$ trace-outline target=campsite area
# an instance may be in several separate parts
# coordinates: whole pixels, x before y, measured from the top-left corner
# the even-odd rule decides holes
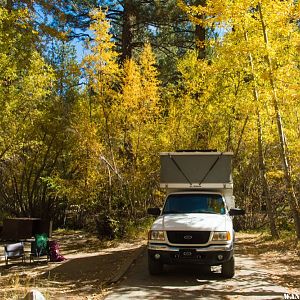
[[[30,263],[28,259],[24,265],[20,261],[10,262],[7,267],[1,259],[0,270],[1,299],[19,299],[32,289],[36,289],[42,292],[46,299],[103,299],[107,294],[109,300],[116,295],[116,300],[120,295],[119,286],[123,287],[130,272],[134,267],[135,260],[141,260],[146,251],[145,249],[146,239],[139,238],[123,241],[101,242],[96,236],[79,231],[61,231],[54,232],[53,238],[59,242],[62,255],[66,257],[66,261],[59,263],[53,263],[42,261]],[[147,264],[143,262],[143,273],[141,277],[146,283],[158,281],[170,285],[175,279],[183,276],[186,282],[184,290],[189,286],[193,288],[190,293],[186,292],[190,297],[213,296],[214,290],[209,295],[205,290],[201,295],[201,285],[198,279],[207,281],[212,286],[218,285],[219,289],[223,289],[227,299],[239,299],[238,295],[243,296],[242,288],[237,285],[242,281],[255,282],[256,295],[262,299],[266,296],[262,290],[259,296],[260,285],[264,286],[271,280],[275,286],[279,286],[287,293],[300,294],[300,268],[299,247],[292,238],[285,238],[275,243],[268,235],[260,233],[237,233],[237,241],[236,256],[238,257],[237,274],[233,282],[220,281],[218,277],[211,274],[203,274],[200,270],[195,272],[195,268],[185,269],[182,276],[182,270],[172,270],[172,277],[169,272],[158,277],[151,277],[147,271]],[[249,268],[249,258],[256,262],[256,275],[242,271]],[[163,286],[148,288],[148,294],[142,296],[146,299],[152,299],[153,290],[161,291]],[[228,283],[231,287],[231,296],[225,293]],[[200,289],[195,291],[195,285]],[[272,296],[272,286],[269,291]],[[139,290],[144,290],[140,285]],[[170,293],[169,297],[175,294]],[[130,286],[126,287],[130,290]]]

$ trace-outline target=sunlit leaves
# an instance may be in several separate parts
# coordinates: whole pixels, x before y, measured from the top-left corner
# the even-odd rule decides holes
[[[109,32],[110,25],[105,16],[105,12],[100,9],[92,13],[93,22],[90,28],[94,33],[94,37],[93,41],[88,41],[88,48],[91,53],[85,57],[85,61],[86,71],[88,75],[91,80],[90,84],[94,89],[94,91],[101,94],[105,88],[105,83],[111,82],[115,79],[114,77],[118,71],[117,58],[117,53],[114,49],[114,44],[111,40],[112,36]]]
[[[0,80],[0,101],[1,105],[0,112],[0,128],[2,140],[0,153],[8,153],[7,150],[15,147],[20,148],[27,141],[23,141],[23,135],[34,123],[37,118],[39,118],[44,108],[48,105],[46,101],[46,96],[50,94],[51,81],[54,79],[51,69],[44,61],[40,54],[35,50],[33,42],[37,34],[32,31],[31,27],[28,23],[28,13],[25,11],[15,11],[10,14],[4,9],[0,9],[0,67],[1,71]]]
[[[184,60],[180,65],[180,70],[183,76],[183,83],[191,100],[201,108],[198,113],[200,117],[204,107],[207,115],[211,115],[211,110],[207,109],[210,104],[218,117],[214,123],[208,119],[202,119],[198,126],[199,128],[210,127],[210,133],[215,127],[219,129],[213,133],[214,139],[210,139],[209,145],[220,145],[222,150],[227,143],[227,149],[234,149],[236,157],[245,161],[236,159],[235,163],[245,167],[246,157],[252,157],[257,150],[257,126],[255,119],[259,112],[263,134],[264,154],[266,158],[267,172],[268,176],[284,179],[280,176],[273,176],[269,174],[282,174],[281,169],[282,146],[279,142],[278,116],[278,107],[282,117],[285,135],[284,140],[284,147],[289,146],[289,156],[290,162],[297,170],[298,160],[296,150],[299,140],[298,126],[299,122],[298,112],[299,108],[299,28],[297,18],[299,4],[294,1],[249,1],[243,0],[231,1],[207,0],[206,5],[192,6],[181,4],[195,23],[220,31],[219,38],[212,41],[207,40],[207,47],[211,48],[208,64],[210,68],[206,69],[202,61],[197,64],[191,59]],[[200,102],[197,98],[196,88],[201,92]],[[235,174],[237,178],[244,175],[241,171]],[[243,151],[240,155],[236,150]]]

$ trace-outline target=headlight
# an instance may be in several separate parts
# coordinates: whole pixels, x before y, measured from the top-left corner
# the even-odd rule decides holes
[[[229,231],[226,231],[222,232],[214,232],[212,239],[214,241],[227,241],[231,240],[231,236]]]
[[[149,240],[156,240],[163,241],[165,240],[164,231],[151,230],[149,233]]]

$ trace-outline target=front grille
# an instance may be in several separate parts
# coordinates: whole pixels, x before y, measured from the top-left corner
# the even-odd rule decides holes
[[[167,236],[170,243],[177,244],[205,244],[209,241],[210,231],[167,231]]]

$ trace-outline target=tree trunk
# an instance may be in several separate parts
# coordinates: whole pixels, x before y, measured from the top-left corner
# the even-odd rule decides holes
[[[13,7],[13,0],[7,0],[6,3],[6,8],[10,13],[12,11]]]
[[[267,208],[267,213],[269,220],[269,224],[272,237],[277,238],[279,237],[278,232],[276,228],[276,224],[275,219],[272,203],[270,195],[269,188],[266,176],[266,167],[263,150],[263,138],[261,121],[260,114],[258,106],[259,102],[259,95],[256,82],[254,70],[254,66],[253,59],[251,53],[249,53],[248,58],[249,58],[249,62],[251,69],[251,75],[254,81],[253,84],[253,98],[257,105],[256,107],[257,125],[258,150],[259,166],[259,171],[260,177],[263,193],[262,198],[265,200]],[[244,35],[246,41],[248,42],[247,32],[245,32]]]
[[[300,226],[299,209],[298,200],[295,194],[293,185],[292,181],[291,170],[288,160],[287,152],[287,148],[285,139],[283,126],[280,112],[278,104],[278,100],[276,87],[273,72],[272,66],[272,62],[271,58],[269,54],[266,55],[269,71],[269,80],[272,91],[273,104],[276,117],[277,127],[280,145],[280,152],[282,160],[284,171],[284,175],[286,184],[289,203],[292,213],[296,230],[297,238],[300,239]],[[262,29],[264,38],[264,42],[267,49],[268,50],[269,45],[266,25],[263,16],[261,3],[258,3],[258,7]]]
[[[120,60],[121,63],[124,63],[124,61],[131,58],[132,56],[132,51],[133,49],[132,44],[134,35],[133,34],[133,29],[135,17],[134,10],[134,6],[132,2],[132,0],[125,0],[123,3],[123,22],[121,40],[122,45]]]
[[[204,26],[199,24],[197,24],[195,30],[195,40],[197,56],[198,60],[200,60],[205,59],[206,55],[205,42],[206,34],[206,30]],[[203,6],[207,5],[206,4],[206,0],[197,0],[197,4]],[[204,15],[203,15],[198,19],[204,19]]]
[[[226,146],[226,150],[227,152],[231,150],[231,138],[232,128],[231,121],[228,126],[228,132]]]
[[[111,171],[109,166],[107,166],[109,183],[109,187],[108,204],[108,212],[110,217],[112,210],[112,193],[113,195],[112,186],[112,178]]]
[[[236,149],[234,152],[235,153],[234,155],[235,159],[237,159],[240,149],[240,148],[242,141],[245,130],[246,127],[249,120],[249,115],[247,115],[244,122],[240,135],[238,141]]]
[[[298,138],[300,138],[300,122],[297,110],[295,113],[296,114],[297,124],[297,128]],[[1,159],[1,154],[0,157]]]
[[[266,168],[264,156],[263,151],[263,139],[261,122],[260,115],[260,114],[257,108],[257,122],[258,142],[258,146],[259,166],[259,170],[260,176],[263,192],[263,199],[265,200],[267,208],[267,212],[269,220],[269,224],[272,237],[277,238],[279,237],[276,227],[275,217],[270,195],[269,188],[266,176]],[[256,91],[252,91],[256,93],[258,92]]]

